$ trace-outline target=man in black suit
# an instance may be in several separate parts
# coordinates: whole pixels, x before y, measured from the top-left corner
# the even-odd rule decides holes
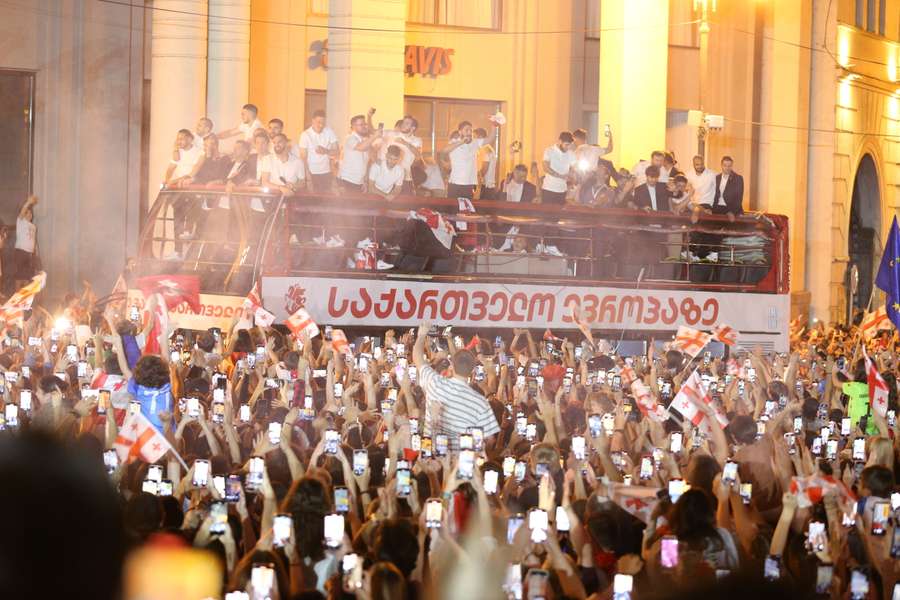
[[[721,162],[722,172],[715,177],[715,195],[712,210],[712,214],[723,214],[728,215],[729,220],[733,221],[735,216],[741,215],[743,211],[742,205],[744,186],[743,177],[733,171],[733,159],[729,156],[723,156]]]
[[[665,184],[659,182],[660,171],[658,166],[653,165],[649,165],[645,171],[646,179],[646,183],[636,187],[633,194],[632,208],[662,212],[671,212],[669,197],[670,193]]]
[[[518,164],[503,182],[501,192],[500,198],[508,202],[533,203],[537,194],[535,185],[527,181],[528,173],[528,168],[523,164]]]

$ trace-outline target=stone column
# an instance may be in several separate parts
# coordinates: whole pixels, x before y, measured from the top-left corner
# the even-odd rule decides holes
[[[151,109],[148,190],[148,202],[153,205],[172,155],[173,145],[178,129],[185,128],[193,129],[197,119],[206,113],[207,64],[207,0],[155,0],[152,12],[151,79]]]
[[[605,123],[611,124],[615,142],[613,155],[609,157],[615,164],[629,168],[641,158],[649,159],[652,150],[665,149],[668,45],[668,0],[606,0],[601,3],[600,64],[598,129],[602,130]]]
[[[810,295],[810,316],[827,322],[838,316],[829,310],[838,308],[832,295],[834,283],[841,296],[845,262],[836,262],[834,257],[846,255],[846,241],[842,250],[838,243],[844,239],[839,220],[835,223],[835,192],[834,179],[835,143],[835,87],[836,73],[834,61],[825,51],[815,51],[811,56],[810,93],[806,209],[806,232],[794,228],[791,235],[806,235],[806,260],[805,287]],[[837,14],[835,10],[827,11],[825,4],[816,2],[812,7],[812,28],[811,39],[815,49],[821,49],[824,40],[830,49],[836,47]]]
[[[349,127],[349,120],[353,115],[365,113],[369,107],[375,107],[377,112],[373,119],[374,123],[384,122],[386,128],[393,128],[394,122],[403,116],[405,27],[407,3],[403,0],[330,0],[329,13],[327,93],[326,107],[328,123],[341,139]]]
[[[209,34],[207,68],[206,115],[214,122],[214,131],[221,131],[234,126],[239,122],[240,107],[249,101],[250,23],[250,0],[209,0]]]

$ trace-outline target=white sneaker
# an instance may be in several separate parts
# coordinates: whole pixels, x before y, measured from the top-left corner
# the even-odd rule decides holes
[[[298,238],[297,238],[296,234],[291,234],[290,238],[289,239],[289,244],[294,245],[299,245],[300,243]]]
[[[682,250],[680,254],[680,260],[685,261],[689,260],[689,255],[688,251],[684,250]]]
[[[698,262],[701,260],[698,256],[693,253],[691,253],[690,252],[689,257],[690,262]]]
[[[716,252],[710,252],[707,257],[708,261],[713,262],[717,262],[718,260],[718,253]]]
[[[377,270],[386,270],[393,269],[394,265],[379,259],[377,262],[376,266]]]
[[[324,244],[328,248],[335,248],[344,246],[344,241],[338,236],[333,236]]]
[[[317,245],[322,246],[326,245],[326,239],[324,235],[324,233],[322,236],[316,237],[311,240]]]
[[[183,240],[190,240],[194,239],[194,234],[193,232],[185,231],[178,236],[178,239]]]
[[[554,245],[546,245],[544,248],[544,253],[552,256],[561,257],[566,256]]]

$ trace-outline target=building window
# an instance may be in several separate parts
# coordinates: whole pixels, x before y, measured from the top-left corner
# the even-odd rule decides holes
[[[328,15],[329,11],[329,0],[308,0],[309,5],[308,13],[316,15]]]
[[[856,0],[855,5],[855,26],[858,28],[864,28],[864,6],[867,0]]]
[[[879,3],[878,26],[878,31],[879,35],[884,36],[886,29],[886,0],[880,0]]]
[[[867,17],[866,30],[873,33],[875,32],[876,10],[876,0],[867,0]]]
[[[312,120],[312,116],[317,110],[326,111],[326,90],[305,89],[304,114],[304,121],[302,125],[301,131],[305,130],[310,124]]]
[[[407,20],[412,23],[461,27],[489,29],[500,29],[500,0],[409,0]]]
[[[0,212],[0,218],[6,223],[14,223],[17,215],[16,210],[32,191],[33,161],[34,102],[35,76],[33,72],[0,69],[0,138],[3,142],[0,152],[0,204],[4,208]]]

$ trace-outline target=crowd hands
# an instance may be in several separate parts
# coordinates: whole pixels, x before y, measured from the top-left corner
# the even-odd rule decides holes
[[[689,214],[695,223],[703,214],[720,214],[732,221],[742,213],[743,178],[733,170],[734,160],[727,155],[721,158],[721,173],[707,168],[703,157],[693,157],[691,166],[681,171],[673,152],[655,151],[630,169],[618,168],[604,157],[614,149],[611,128],[604,128],[605,146],[589,143],[585,129],[561,132],[557,140],[543,151],[540,163],[516,164],[504,178],[498,171],[498,149],[495,143],[497,129],[506,122],[501,113],[485,117],[489,128],[479,127],[462,120],[433,154],[424,150],[416,119],[408,114],[386,130],[384,122],[374,124],[375,107],[350,119],[350,130],[341,141],[333,129],[327,125],[325,112],[317,111],[296,142],[286,136],[282,119],[272,118],[264,126],[254,104],[244,105],[239,126],[215,133],[212,120],[200,118],[194,130],[179,130],[163,183],[168,190],[194,186],[225,187],[229,192],[239,187],[258,187],[288,195],[306,191],[320,193],[371,193],[390,200],[399,194],[560,205],[567,204]],[[236,137],[230,157],[220,152],[220,141]],[[516,140],[509,147],[513,157],[522,155],[522,145]]]
[[[0,474],[9,472],[17,443],[44,457],[47,445],[63,447],[55,460],[67,464],[89,455],[73,472],[53,465],[34,498],[60,491],[53,478],[79,473],[70,495],[53,498],[58,506],[80,506],[84,494],[116,495],[105,506],[96,537],[87,536],[115,572],[122,555],[158,545],[196,547],[215,559],[221,598],[661,598],[693,593],[753,597],[895,598],[900,573],[898,524],[895,336],[886,333],[870,342],[871,355],[890,386],[888,410],[857,413],[851,408],[866,380],[856,329],[793,326],[790,354],[734,351],[725,358],[656,350],[651,343],[645,355],[621,357],[602,341],[557,338],[547,330],[515,330],[512,337],[463,338],[447,327],[422,326],[342,343],[340,330],[295,336],[284,327],[249,327],[238,318],[230,331],[158,333],[159,352],[140,356],[154,332],[112,307],[91,317],[86,295],[69,301],[59,320],[37,307],[21,328],[8,327],[2,356],[4,420]],[[152,464],[116,453],[132,412],[146,416],[172,448]],[[674,411],[651,417],[675,399],[696,369],[712,397],[691,421]],[[5,496],[27,488],[32,478],[4,479]],[[93,598],[104,598],[95,582],[87,582]],[[116,573],[108,597],[118,597]]]

